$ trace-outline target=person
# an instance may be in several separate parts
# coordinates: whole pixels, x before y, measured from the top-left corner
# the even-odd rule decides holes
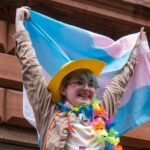
[[[22,65],[23,83],[26,89],[28,97],[33,109],[36,121],[36,126],[40,136],[40,149],[45,150],[93,150],[121,150],[122,146],[118,144],[119,140],[117,133],[113,128],[113,124],[111,123],[111,119],[115,114],[125,89],[129,81],[133,74],[136,63],[137,52],[139,43],[142,34],[142,30],[131,55],[128,61],[119,74],[117,74],[106,88],[99,100],[96,97],[96,91],[98,87],[97,77],[106,64],[102,61],[91,59],[82,59],[69,62],[61,68],[59,72],[53,77],[48,86],[45,81],[43,74],[32,45],[29,35],[24,26],[24,21],[30,18],[30,14],[29,7],[24,6],[16,10],[16,32],[14,36],[16,43],[16,48],[15,52]]]

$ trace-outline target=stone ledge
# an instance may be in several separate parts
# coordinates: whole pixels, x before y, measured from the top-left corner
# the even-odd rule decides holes
[[[0,142],[0,146],[1,150],[39,150],[39,148],[38,148],[31,147],[27,145],[23,146],[25,145],[21,146],[23,145],[18,145],[6,143]]]
[[[10,143],[14,144],[12,143],[19,145],[26,145],[34,147],[37,147],[37,135],[35,130],[31,129],[24,128],[12,126],[9,126],[5,124],[1,124],[3,125],[0,125],[0,142]]]
[[[121,139],[121,143],[122,141],[123,145],[128,146],[139,148],[145,148],[150,149],[150,122],[148,122],[143,125],[137,128],[132,130],[133,131],[130,131],[124,135]]]
[[[21,90],[22,90],[22,78],[21,69],[21,65],[18,59],[14,56],[9,55],[1,53],[0,54],[0,86],[6,88]]]
[[[22,92],[6,89],[6,93],[5,106],[5,122],[8,124],[15,125],[19,126],[32,128],[32,127],[26,120],[23,115],[23,107]]]

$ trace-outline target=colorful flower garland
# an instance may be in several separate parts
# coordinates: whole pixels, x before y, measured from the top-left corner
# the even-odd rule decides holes
[[[77,114],[81,114],[80,113],[84,114],[89,121],[88,120],[89,125],[91,125],[93,129],[93,132],[95,132],[97,136],[97,140],[101,143],[101,142],[105,142],[105,149],[103,150],[123,150],[122,146],[117,144],[121,141],[120,140],[117,136],[118,134],[118,132],[112,128],[113,124],[112,123],[112,118],[108,118],[107,112],[106,111],[103,106],[100,105],[99,101],[95,98],[94,98],[91,103],[90,105],[72,106],[72,108],[69,108],[65,106],[62,102],[58,102],[57,105],[58,105],[60,110],[67,112],[73,112]],[[71,133],[73,131],[73,127],[72,126],[69,122],[69,114],[68,116],[68,129]]]

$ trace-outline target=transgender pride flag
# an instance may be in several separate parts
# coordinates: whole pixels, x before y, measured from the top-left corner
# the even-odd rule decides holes
[[[109,83],[113,76],[118,73],[123,67],[126,63],[137,40],[139,33],[128,35],[123,37],[116,41],[115,41],[108,37],[85,30],[74,26],[63,23],[38,13],[30,10],[31,14],[31,18],[25,24],[28,31],[31,37],[32,42],[36,52],[37,57],[42,67],[47,83],[48,83],[53,75],[59,70],[62,65],[71,60],[82,58],[93,58],[105,61],[107,64],[99,78],[100,88],[97,93],[97,96],[100,97],[105,88]],[[144,123],[150,119],[150,97],[149,99],[150,91],[150,68],[148,67],[150,63],[150,52],[145,33],[144,33],[140,42],[140,50],[138,54],[138,62],[135,69],[135,73],[129,83],[125,92],[123,96],[121,105],[119,107],[116,115],[114,119],[115,127],[120,133],[121,135],[129,130],[138,126]],[[34,116],[26,94],[25,89],[23,93],[24,105],[24,116],[35,126]]]

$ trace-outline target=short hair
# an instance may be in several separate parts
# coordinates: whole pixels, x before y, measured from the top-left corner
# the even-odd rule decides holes
[[[93,83],[95,86],[96,87],[100,87],[98,85],[98,81],[96,77],[90,70],[84,69],[79,69],[81,70],[77,70],[73,71],[66,76],[62,81],[61,86],[64,88],[66,88],[71,80],[74,79],[78,79],[85,80],[93,82]]]

